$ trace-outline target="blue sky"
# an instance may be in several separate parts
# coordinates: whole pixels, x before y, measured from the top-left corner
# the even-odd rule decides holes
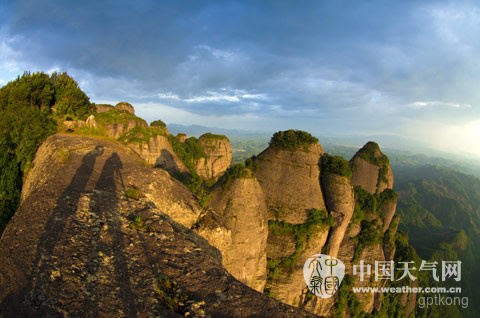
[[[348,135],[391,134],[423,141],[438,149],[480,153],[480,1],[182,1],[0,1],[0,85],[7,83],[25,70],[50,72],[56,70],[70,72],[94,103],[128,101],[134,105],[138,115],[148,120],[161,119],[169,123],[196,124],[208,126],[273,132],[291,128],[306,130],[314,134],[331,136]]]

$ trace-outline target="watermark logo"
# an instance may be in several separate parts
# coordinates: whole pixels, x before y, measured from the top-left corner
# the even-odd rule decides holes
[[[324,254],[316,254],[306,260],[303,271],[305,281],[311,293],[322,298],[329,298],[333,296],[338,289],[345,275],[345,265],[340,259]]]

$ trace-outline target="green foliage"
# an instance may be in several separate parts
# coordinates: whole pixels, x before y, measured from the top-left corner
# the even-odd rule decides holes
[[[134,143],[134,142],[142,144],[143,143],[148,143],[150,139],[150,138],[155,137],[159,135],[165,136],[165,133],[156,129],[152,129],[151,127],[137,126],[120,136],[119,141],[120,141],[126,144]]]
[[[199,140],[203,141],[218,140],[228,140],[228,139],[225,135],[221,135],[209,133],[205,133],[199,137]]]
[[[307,152],[309,145],[318,143],[318,139],[307,132],[299,130],[288,130],[286,131],[282,131],[276,132],[270,140],[269,145],[277,148],[289,150],[294,151],[302,149]]]
[[[58,157],[60,162],[63,164],[67,163],[69,161],[71,154],[71,152],[66,148],[62,147],[58,152]]]
[[[23,178],[31,167],[34,155],[39,145],[50,135],[56,132],[56,124],[51,111],[51,107],[64,99],[59,100],[60,96],[54,84],[55,74],[51,77],[44,73],[30,73],[26,72],[15,80],[10,82],[0,89],[0,223],[0,234],[15,211],[18,205]],[[79,105],[75,104],[70,109],[74,116],[83,113],[75,108]],[[67,75],[63,75],[63,80],[68,81]]]
[[[389,160],[388,157],[381,152],[379,146],[376,142],[370,141],[362,147],[356,154],[356,156],[358,156],[363,159],[375,165],[379,166],[389,164]]]
[[[114,108],[112,108],[112,109],[106,112],[99,113],[95,114],[95,119],[97,123],[102,125],[109,124],[111,125],[116,124],[128,124],[128,120],[133,120],[141,122],[146,123],[143,119],[140,118],[135,115],[125,111],[121,111]]]
[[[146,233],[154,232],[154,228],[150,225],[146,225],[142,217],[141,216],[137,216],[129,223],[129,227],[132,229],[134,229],[139,231],[148,232]]]
[[[135,200],[139,200],[143,195],[140,190],[136,187],[135,186],[131,186],[127,191],[126,189],[125,195],[129,198],[131,198]]]
[[[333,173],[349,178],[352,176],[352,172],[347,160],[339,156],[333,156],[328,154],[324,154],[321,159],[321,168],[323,172],[329,172]]]
[[[75,80],[66,73],[58,73],[56,72],[51,75],[51,79],[53,83],[55,98],[56,115],[59,116],[70,115],[78,118],[84,120],[92,113],[95,111],[94,104],[90,103],[88,96],[81,90]]]
[[[255,176],[255,174],[243,164],[236,164],[229,168],[228,168],[224,175],[223,174],[222,188],[226,189],[232,181],[238,178],[250,178]]]
[[[336,297],[335,298],[335,303],[332,311],[332,315],[338,317],[344,317],[347,312],[351,315],[349,316],[353,318],[368,317],[363,311],[363,306],[353,291],[352,288],[354,285],[355,280],[353,276],[345,275]]]
[[[157,280],[156,294],[158,299],[161,304],[173,310],[174,312],[184,314],[187,310],[187,301],[191,300],[191,297],[187,294],[177,294],[174,289],[175,285],[168,276],[164,275],[160,275]]]
[[[313,209],[309,212],[309,216],[307,222],[303,224],[293,224],[282,221],[275,221],[271,220],[268,222],[269,230],[273,235],[292,235],[295,241],[295,250],[293,254],[288,257],[284,257],[279,261],[271,260],[267,260],[268,274],[268,279],[271,280],[278,276],[280,269],[291,270],[298,263],[298,259],[303,249],[309,242],[313,234],[317,233],[321,228],[332,227],[334,223],[333,217],[324,210]]]
[[[151,121],[150,126],[157,127],[166,128],[166,124],[161,120],[156,120],[152,122]]]
[[[196,174],[195,169],[195,164],[202,158],[207,158],[207,156],[195,137],[191,137],[187,139],[183,142],[178,141],[174,136],[170,135],[169,134],[168,138],[171,145],[174,151],[181,160],[185,164],[192,174]]]
[[[381,244],[383,240],[383,236],[382,229],[379,228],[374,224],[364,219],[361,223],[361,231],[358,236],[353,239],[358,243],[355,249],[354,256],[351,263],[356,263],[362,252],[365,247],[377,244]]]
[[[359,222],[363,220],[367,214],[376,215],[378,206],[377,196],[372,194],[360,186],[354,186],[355,208],[352,218],[351,222]]]

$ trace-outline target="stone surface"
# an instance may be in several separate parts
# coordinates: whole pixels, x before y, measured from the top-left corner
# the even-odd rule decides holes
[[[139,154],[142,159],[150,165],[162,168],[172,173],[179,173],[187,175],[189,173],[188,169],[175,153],[168,140],[167,136],[157,135],[150,138],[148,142],[143,143],[135,142],[128,145],[132,150]]]
[[[114,108],[112,105],[102,104],[95,104],[97,114],[98,113],[100,113],[107,112]]]
[[[195,169],[199,176],[206,180],[212,179],[216,179],[224,173],[230,166],[232,162],[232,154],[229,140],[226,137],[221,139],[211,138],[206,138],[201,136],[198,141],[199,144],[206,154],[207,158],[201,158],[195,165]]]
[[[268,232],[267,219],[267,212],[262,189],[255,178],[237,178],[232,181],[225,188],[219,184],[214,191],[210,205],[223,219],[227,230],[231,231],[232,245],[225,250],[219,248],[222,252],[224,266],[234,277],[257,291],[263,292],[264,287],[266,280],[266,248]],[[212,243],[215,247],[219,244]]]
[[[124,146],[105,140],[67,135],[55,135],[48,138],[38,151],[33,167],[28,175],[20,207],[0,239],[0,253],[10,256],[0,258],[0,312],[7,317],[56,317],[60,316],[123,317],[173,317],[189,315],[201,317],[313,317],[313,315],[281,303],[249,288],[231,276],[221,265],[221,254],[203,238],[189,229],[191,220],[183,215],[196,214],[192,195],[184,186],[160,169],[153,169],[140,164],[135,156]],[[71,152],[68,162],[51,161],[57,151],[65,148]],[[136,200],[126,196],[126,190],[132,187],[139,189],[141,196]],[[181,297],[185,298],[170,309],[168,305]],[[174,205],[184,210],[177,214],[171,210]],[[168,279],[168,287],[162,283]]]
[[[292,151],[276,149],[269,147],[256,158],[254,163],[258,166],[257,178],[264,192],[268,210],[268,218],[272,220],[276,219],[285,221],[294,224],[298,224],[305,223],[308,217],[308,212],[312,209],[326,210],[322,191],[319,182],[320,173],[319,164],[320,157],[324,151],[318,143],[310,146],[307,151],[302,150]]]
[[[116,110],[130,112],[128,113],[135,114],[135,112],[134,107],[129,103],[125,102],[121,102],[117,104],[116,103],[115,108]]]
[[[353,188],[348,178],[329,172],[324,172],[322,175],[322,185],[325,195],[326,203],[329,213],[334,219],[334,225],[330,230],[328,241],[326,246],[328,255],[335,257],[338,255],[338,251],[347,229],[354,211],[355,204]]]

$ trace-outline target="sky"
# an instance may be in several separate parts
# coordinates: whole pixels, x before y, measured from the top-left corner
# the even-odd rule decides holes
[[[315,135],[332,136],[386,134],[418,140],[440,150],[480,154],[480,1],[328,1],[324,0],[308,1],[185,1],[50,1],[0,0],[0,87],[26,71],[65,71],[72,75],[94,103],[115,103],[125,100],[135,106],[137,115],[149,121],[160,119],[170,123],[270,132],[289,129],[303,129]]]

